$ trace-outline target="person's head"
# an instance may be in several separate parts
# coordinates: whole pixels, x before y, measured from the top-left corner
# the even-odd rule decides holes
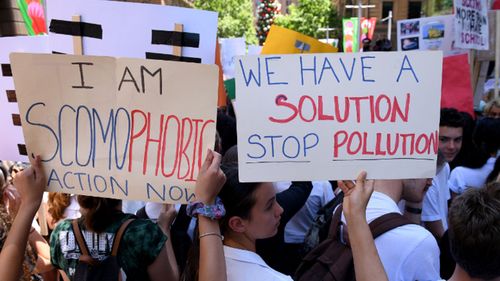
[[[449,213],[449,235],[451,252],[456,262],[471,278],[475,278],[487,280],[500,277],[500,183],[493,183],[482,189],[470,188],[452,202]]]
[[[428,189],[432,184],[432,178],[423,178],[421,179],[408,179],[402,180],[403,185],[401,198],[407,201],[416,203],[421,202],[424,198],[425,194]]]
[[[273,236],[277,233],[278,227],[283,210],[276,200],[276,193],[272,183],[243,183],[239,181],[237,165],[229,164],[221,167],[226,176],[226,181],[219,194],[219,196],[223,202],[226,210],[226,215],[221,221],[221,230],[224,235],[243,235],[253,240],[268,238]]]
[[[99,233],[103,232],[108,226],[112,224],[115,218],[114,214],[121,211],[121,200],[105,198],[94,197],[90,196],[78,195],[77,200],[81,208],[82,218],[86,228],[94,232]]]
[[[483,166],[490,157],[495,156],[497,152],[500,148],[500,119],[484,118],[479,120],[474,131],[473,136],[473,142],[475,151],[471,161],[472,168],[478,168]]]
[[[55,223],[62,219],[64,219],[64,213],[67,207],[70,205],[71,201],[70,199],[71,195],[63,193],[49,192],[47,206],[48,204],[48,212],[52,217],[53,222]]]
[[[237,145],[233,145],[235,146],[230,147],[225,153],[222,159],[222,164],[237,164],[238,162],[238,154]]]
[[[498,119],[500,118],[500,97],[496,97],[498,98],[492,100],[488,102],[484,108],[484,110],[483,112],[485,117],[488,117]]]
[[[442,108],[440,114],[439,137],[439,145],[438,162],[451,162],[457,155],[460,151],[462,145],[463,133],[463,129],[465,121],[461,114],[455,109],[449,108]]]

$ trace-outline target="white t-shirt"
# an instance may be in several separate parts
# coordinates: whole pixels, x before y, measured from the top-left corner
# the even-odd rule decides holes
[[[313,181],[312,183],[313,187],[309,196],[303,207],[295,214],[285,227],[285,243],[304,243],[305,236],[312,225],[320,208],[322,207],[335,197],[330,182],[326,181]],[[291,182],[280,182],[275,184],[278,190],[283,190],[287,188],[291,185]]]
[[[253,252],[245,250],[233,248],[228,246],[224,246],[224,252],[226,264],[227,277],[227,281],[292,281],[291,277],[283,274],[269,267],[259,255]]]
[[[471,188],[480,188],[486,183],[486,179],[493,169],[496,159],[495,157],[490,157],[487,161],[481,168],[473,169],[461,166],[454,169],[453,170],[448,181],[448,187],[454,192],[458,194],[463,193],[466,189]]]
[[[432,184],[429,188],[427,192],[423,201],[422,212],[421,220],[427,222],[437,221],[441,221],[445,232],[448,228],[448,200],[451,198],[450,191],[447,184],[450,173],[450,168],[447,162],[432,180]]]
[[[410,281],[419,280],[440,280],[439,267],[439,249],[436,241],[432,234],[424,228],[418,225],[411,224],[401,226],[384,233],[375,240],[375,245],[389,280],[394,281],[406,280]],[[379,192],[373,192],[367,207],[366,217],[368,223],[385,214],[394,212],[400,213],[398,206],[391,198],[384,194]],[[341,218],[345,223],[345,217]]]

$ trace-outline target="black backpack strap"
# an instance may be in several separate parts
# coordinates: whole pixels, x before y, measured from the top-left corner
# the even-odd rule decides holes
[[[401,226],[409,224],[413,224],[409,219],[398,213],[388,213],[372,221],[369,225],[371,231],[374,239],[388,231]]]
[[[115,236],[113,241],[113,245],[112,249],[111,256],[117,256],[117,255],[122,237],[130,223],[134,221],[136,219],[132,218],[131,218],[122,223]]]

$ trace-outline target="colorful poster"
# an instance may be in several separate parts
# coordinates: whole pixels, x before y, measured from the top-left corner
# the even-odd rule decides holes
[[[457,110],[469,113],[471,116],[475,116],[473,106],[473,94],[470,75],[466,75],[470,72],[470,67],[467,54],[463,54],[461,55],[449,56],[443,59],[443,72],[442,89],[441,108],[449,107],[457,109]]]
[[[455,28],[455,41],[457,47],[465,49],[488,50],[489,48],[489,37],[488,14],[488,0],[482,0],[467,1],[459,0],[454,0],[454,8],[455,12],[454,16]]]
[[[302,34],[276,25],[272,25],[267,37],[266,41],[261,51],[261,54],[283,54],[306,53],[332,53],[337,52],[337,49],[330,45],[323,43],[316,39]]]
[[[295,180],[307,181],[318,180],[355,179],[360,170],[366,170],[370,179],[428,178],[435,175],[437,153],[439,142],[438,129],[439,125],[442,67],[442,52],[378,52],[374,53],[307,54],[239,57],[236,75],[236,89],[239,173],[239,180],[245,182]]]
[[[28,162],[26,155],[25,144],[21,125],[16,121],[20,120],[19,115],[19,111],[17,101],[17,94],[14,84],[9,56],[11,52],[49,53],[48,36],[18,36],[16,37],[0,37],[0,63],[1,67],[0,72],[0,122],[2,130],[2,137],[0,139],[0,160],[4,160]]]
[[[79,35],[83,37],[83,55],[98,55],[183,61],[188,62],[200,62],[204,64],[214,64],[217,27],[217,13],[208,11],[160,5],[111,1],[85,0],[48,0],[47,9],[51,50],[60,53],[73,54],[73,35]],[[75,15],[81,15],[81,23],[74,23],[71,18]],[[175,55],[173,49],[178,46],[182,47],[181,56]],[[183,24],[183,31],[174,31],[175,24]]]
[[[344,52],[357,52],[358,49],[362,49],[362,44],[360,45],[358,33],[358,19],[355,17],[348,19],[343,19],[343,42]],[[366,39],[372,39],[377,19],[373,17],[371,18],[361,18],[361,42]]]
[[[343,52],[346,53],[350,53],[359,51],[358,21],[353,18],[349,19],[343,19]]]
[[[17,3],[25,24],[28,35],[32,36],[33,35],[42,35],[47,34],[47,29],[45,17],[45,13],[43,5],[43,0],[17,0]]]
[[[442,50],[445,56],[463,53],[466,52],[461,49],[457,49],[454,43],[454,30],[453,15],[448,15],[444,16],[440,16],[414,19],[404,20],[397,21],[397,41],[398,51],[425,50]]]
[[[246,47],[245,38],[221,38],[220,40],[221,52],[222,66],[224,73],[224,80],[233,78],[234,76],[235,66],[234,61],[237,56],[242,56],[246,54]]]
[[[213,148],[215,136],[218,66],[210,65],[152,60],[106,57],[62,55],[40,55],[15,53],[10,56],[28,155],[41,155],[47,176],[49,191],[62,192],[112,198],[161,202],[186,203],[193,198],[195,180],[208,148]]]

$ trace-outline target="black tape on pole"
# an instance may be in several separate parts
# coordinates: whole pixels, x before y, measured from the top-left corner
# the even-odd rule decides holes
[[[16,93],[15,90],[6,90],[7,99],[9,103],[16,103],[17,101]]]
[[[17,126],[21,126],[21,118],[19,114],[12,114],[12,117],[13,125]]]
[[[175,31],[152,30],[152,44],[163,45],[168,45],[184,47],[191,47],[198,48],[199,46],[200,37],[198,33],[181,32]]]
[[[167,61],[178,61],[196,63],[201,63],[201,58],[183,57],[182,55],[181,57],[167,54],[155,53],[150,52],[146,52],[146,59],[166,60]]]
[[[10,64],[1,64],[2,76],[7,77],[12,77],[12,73],[11,66]]]
[[[59,20],[55,19],[51,20],[49,30],[53,33],[69,35],[75,36],[96,38],[97,39],[102,39],[102,26],[98,24],[89,23],[83,22],[78,22]]]
[[[27,151],[26,146],[25,144],[18,144],[17,147],[18,145],[18,150],[20,155],[28,156],[26,155],[28,155]]]
[[[66,55],[66,53],[56,51],[52,51],[52,54],[57,54]]]

